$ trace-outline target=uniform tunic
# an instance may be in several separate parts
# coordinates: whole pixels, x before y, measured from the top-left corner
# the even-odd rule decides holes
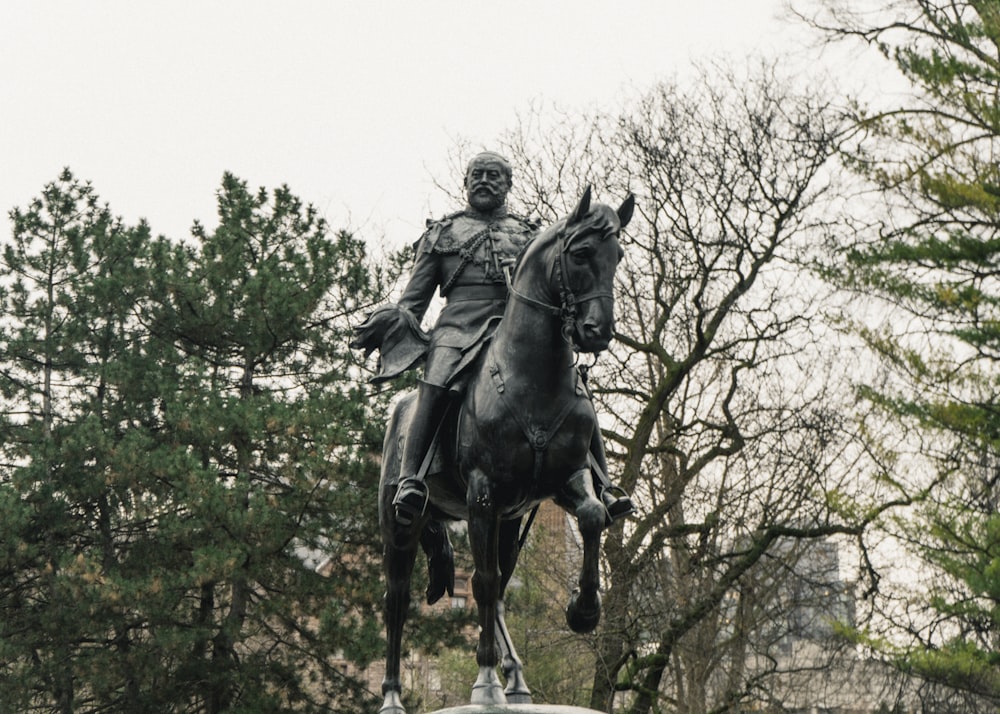
[[[417,245],[414,267],[399,304],[413,313],[417,320],[422,319],[437,288],[446,302],[432,331],[426,361],[424,381],[437,386],[461,389],[458,372],[467,362],[463,358],[482,339],[492,320],[502,316],[507,298],[507,288],[503,266],[517,258],[538,227],[526,220],[501,211],[486,216],[470,209],[429,224]]]

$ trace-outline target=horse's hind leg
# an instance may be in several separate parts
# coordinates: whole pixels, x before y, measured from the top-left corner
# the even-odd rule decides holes
[[[473,591],[477,604],[480,633],[477,651],[478,677],[473,686],[471,704],[500,706],[506,704],[506,698],[496,672],[497,657],[497,618],[501,581],[499,562],[499,543],[500,523],[492,485],[481,471],[477,470],[470,474],[467,495],[469,510],[468,528],[470,545],[476,569],[472,577]]]
[[[573,474],[565,485],[560,502],[566,502],[575,513],[583,542],[583,562],[577,588],[572,595],[566,611],[567,622],[573,632],[586,633],[593,631],[599,623],[601,612],[601,600],[599,590],[599,557],[600,535],[605,526],[605,508],[594,493],[591,476],[588,469],[583,469]]]
[[[400,669],[403,628],[410,603],[410,585],[418,544],[418,530],[400,528],[396,523],[392,503],[398,478],[402,440],[401,429],[412,395],[407,395],[397,403],[391,413],[383,445],[382,471],[379,489],[379,521],[383,546],[383,566],[386,589],[383,603],[386,640],[385,672],[382,684],[383,704],[379,714],[405,714],[401,696],[402,688]]]
[[[400,547],[390,542],[385,545],[383,557],[387,587],[384,602],[384,614],[387,639],[386,670],[382,685],[384,701],[379,714],[406,714],[401,699],[401,686],[400,667],[402,632],[410,602],[410,581],[416,553],[416,542],[411,543],[406,547]]]
[[[407,543],[397,544],[388,539],[384,547],[383,559],[387,588],[384,601],[384,612],[387,641],[386,658],[386,670],[382,685],[384,701],[379,714],[406,714],[401,699],[401,683],[400,669],[402,632],[410,602],[410,588],[412,571],[416,555],[417,542],[414,538]]]
[[[505,613],[504,594],[512,576],[519,556],[519,547],[518,542],[520,531],[521,519],[502,523],[500,528],[499,555],[501,578],[500,598],[497,605],[496,621],[498,641],[503,658],[502,669],[506,681],[505,694],[509,704],[532,704],[531,694],[524,679],[522,663],[514,647],[513,642],[505,622]]]

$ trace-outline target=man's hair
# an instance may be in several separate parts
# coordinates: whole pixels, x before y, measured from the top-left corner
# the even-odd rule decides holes
[[[512,168],[510,162],[503,156],[495,152],[490,151],[486,151],[478,154],[471,159],[467,166],[465,177],[467,179],[474,165],[478,163],[487,162],[492,162],[500,165],[508,184],[512,184]]]

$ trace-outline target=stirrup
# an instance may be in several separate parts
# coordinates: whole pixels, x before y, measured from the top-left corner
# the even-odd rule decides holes
[[[610,486],[603,490],[600,497],[608,513],[609,518],[613,522],[631,515],[636,509],[634,504],[629,495],[620,486]]]
[[[428,501],[428,492],[426,484],[421,480],[411,476],[403,479],[399,482],[393,502],[396,520],[401,526],[408,527],[424,515]]]

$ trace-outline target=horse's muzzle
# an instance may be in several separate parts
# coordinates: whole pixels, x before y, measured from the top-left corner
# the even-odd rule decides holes
[[[575,338],[576,347],[580,352],[596,353],[607,349],[613,336],[613,321],[605,320],[600,321],[585,319],[582,323],[578,323]]]

